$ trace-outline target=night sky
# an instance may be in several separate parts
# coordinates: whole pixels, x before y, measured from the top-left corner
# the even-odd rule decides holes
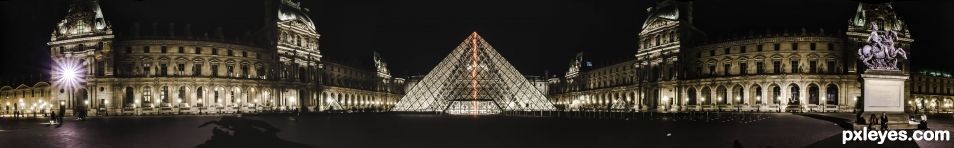
[[[561,75],[567,68],[570,59],[578,52],[586,52],[597,67],[632,59],[636,51],[636,37],[647,14],[645,10],[654,3],[648,0],[493,0],[471,1],[433,0],[400,1],[390,0],[303,0],[302,5],[309,9],[321,35],[320,48],[325,60],[354,65],[368,65],[372,51],[379,51],[389,63],[393,74],[399,76],[425,74],[459,44],[471,31],[477,31],[521,72],[530,75],[543,75],[546,70],[552,75]],[[828,33],[846,29],[848,21],[854,14],[858,2],[845,0],[698,0],[695,4],[695,25],[709,35],[709,39],[746,34],[750,31],[763,32],[769,28],[775,32],[786,30],[797,33],[803,27],[814,32],[823,27]],[[187,23],[192,24],[194,33],[223,25],[227,35],[258,31],[263,22],[264,2],[257,0],[100,0],[105,16],[119,37],[129,32],[133,22],[140,22],[144,27],[156,23],[162,25],[173,23],[180,27]],[[45,45],[55,25],[66,13],[68,0],[0,0],[0,35],[0,63],[0,80],[5,85],[43,80],[50,66],[49,48]],[[915,68],[954,71],[954,46],[949,42],[954,40],[954,1],[942,0],[895,1],[896,11],[908,24],[916,41],[909,52]]]

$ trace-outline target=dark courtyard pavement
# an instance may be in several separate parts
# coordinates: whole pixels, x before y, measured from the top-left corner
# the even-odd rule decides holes
[[[703,114],[661,115],[633,117],[627,120],[565,119],[532,117],[474,116],[448,116],[411,114],[302,115],[299,119],[287,115],[272,115],[233,117],[203,116],[155,117],[100,117],[82,121],[69,120],[61,126],[50,126],[39,120],[32,121],[0,119],[0,147],[226,147],[408,147],[412,148],[429,147],[648,147],[845,147],[840,142],[840,134],[843,128],[833,122],[805,116],[789,114],[713,114],[707,116]],[[912,143],[895,143],[889,147],[918,147]]]

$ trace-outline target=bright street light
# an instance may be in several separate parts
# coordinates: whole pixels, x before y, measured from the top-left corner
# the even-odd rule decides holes
[[[80,61],[76,59],[72,58],[63,58],[65,59],[58,60],[53,72],[53,79],[56,83],[64,86],[68,88],[73,88],[78,86],[84,81],[83,76],[84,70]]]

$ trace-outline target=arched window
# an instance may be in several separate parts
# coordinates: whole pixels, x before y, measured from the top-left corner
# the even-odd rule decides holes
[[[704,87],[702,90],[702,96],[701,98],[704,105],[708,105],[711,104],[712,100],[711,96],[711,92],[709,88],[708,87]]]
[[[689,88],[688,93],[687,91],[688,100],[687,104],[690,105],[696,105],[697,96],[696,91],[694,88]]]
[[[141,105],[144,105],[151,104],[152,99],[151,92],[151,87],[147,86],[143,88],[142,99]]]
[[[202,87],[198,87],[196,90],[196,98],[197,102],[196,102],[198,107],[202,107],[203,106],[205,101],[203,95],[204,89]]]
[[[186,88],[183,86],[181,86],[178,91],[177,99],[176,102],[177,104],[181,103],[185,103],[188,104],[188,99],[186,99]]]
[[[754,96],[756,99],[756,104],[763,104],[763,96],[762,91],[760,86],[755,86],[753,90],[755,95]]]
[[[745,99],[744,94],[745,94],[742,86],[738,85],[734,87],[734,96],[736,96],[732,99],[734,99],[734,104],[741,104],[743,103]]]
[[[837,86],[833,84],[829,84],[827,87],[826,96],[826,104],[831,105],[838,105],[838,101],[837,101],[839,96],[838,92],[838,88]]]
[[[160,93],[160,99],[162,104],[164,105],[168,103],[169,103],[169,91],[168,86],[162,86]]]
[[[813,84],[812,83],[809,87],[809,103],[812,104],[820,104],[820,98],[819,100],[820,95],[819,88],[817,85]]]
[[[134,89],[131,87],[126,87],[124,91],[125,93],[125,95],[123,97],[123,104],[126,106],[133,106],[134,104]]]
[[[800,104],[800,88],[796,84],[792,84],[788,87],[790,87],[790,94],[791,94],[789,98],[789,104],[795,105]]]
[[[719,86],[717,89],[717,95],[719,95],[717,99],[718,102],[717,103],[721,105],[723,104],[727,104],[728,101],[726,101],[732,98],[728,98],[726,87],[722,86]]]

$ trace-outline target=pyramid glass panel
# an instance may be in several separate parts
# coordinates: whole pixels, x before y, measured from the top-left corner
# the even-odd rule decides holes
[[[488,43],[475,32],[462,43],[446,57],[399,101],[392,111],[416,112],[434,112],[438,111],[453,114],[495,114],[504,111],[532,111],[555,110],[553,106],[545,97],[543,93],[538,90]]]

